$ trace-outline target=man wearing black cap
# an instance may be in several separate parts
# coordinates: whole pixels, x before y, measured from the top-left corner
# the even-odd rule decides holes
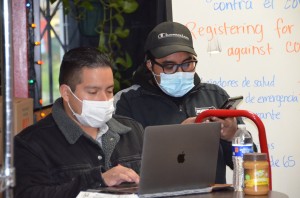
[[[193,43],[191,34],[188,28],[179,23],[173,22],[163,22],[155,27],[148,35],[145,46],[145,63],[139,67],[133,77],[134,85],[131,87],[120,92],[115,96],[116,104],[116,114],[118,114],[130,117],[138,121],[145,127],[151,125],[175,124],[184,123],[194,123],[195,117],[200,111],[211,108],[218,108],[230,96],[220,87],[213,84],[202,83],[195,70],[197,63],[197,55],[193,47]],[[220,146],[216,179],[215,183],[226,183],[226,165],[233,169],[231,145],[231,141],[237,129],[237,122],[236,118],[228,118],[222,119],[214,117],[211,120],[222,123]]]

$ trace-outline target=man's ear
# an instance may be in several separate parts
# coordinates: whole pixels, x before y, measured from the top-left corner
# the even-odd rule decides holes
[[[147,60],[145,63],[147,68],[148,68],[149,71],[152,71],[152,64],[150,60]]]
[[[61,96],[62,97],[64,101],[69,102],[69,98],[70,90],[69,86],[65,84],[62,84],[59,89]]]

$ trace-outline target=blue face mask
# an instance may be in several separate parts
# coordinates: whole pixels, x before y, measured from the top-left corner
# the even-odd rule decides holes
[[[177,73],[171,74],[160,73],[160,83],[157,83],[161,90],[168,95],[175,97],[180,97],[184,95],[191,90],[194,86],[194,78],[195,72],[175,72]],[[157,79],[154,76],[155,80]]]

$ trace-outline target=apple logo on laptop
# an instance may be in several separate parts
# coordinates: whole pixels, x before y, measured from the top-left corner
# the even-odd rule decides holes
[[[177,162],[180,163],[184,163],[185,159],[185,154],[183,150],[182,153],[178,154],[177,158]]]

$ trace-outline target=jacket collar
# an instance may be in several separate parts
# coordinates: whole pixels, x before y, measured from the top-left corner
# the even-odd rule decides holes
[[[58,128],[59,128],[66,139],[70,144],[74,144],[79,138],[81,136],[86,134],[80,127],[80,126],[71,119],[66,113],[63,106],[63,100],[62,98],[58,98],[53,105],[52,110],[52,114],[54,119],[57,124]],[[130,131],[132,129],[124,125],[119,122],[114,118],[111,118],[107,123],[108,126],[110,131],[114,133],[121,134],[119,135],[124,134]]]

